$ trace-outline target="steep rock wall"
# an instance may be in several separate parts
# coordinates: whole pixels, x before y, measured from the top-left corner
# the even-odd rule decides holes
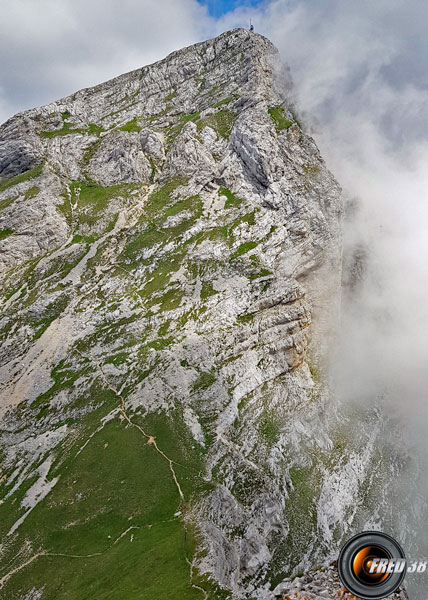
[[[289,97],[292,82],[275,49],[264,37],[239,29],[171,54],[164,60],[8,120],[0,129],[0,263],[3,274],[1,365],[0,369],[2,433],[0,583],[8,598],[83,598],[88,584],[99,597],[108,588],[113,599],[125,588],[136,597],[161,597],[174,585],[179,598],[216,597],[271,597],[270,591],[283,577],[331,558],[351,528],[369,521],[370,501],[360,493],[388,479],[388,468],[374,472],[372,462],[381,425],[361,422],[357,441],[342,433],[358,416],[339,417],[323,374],[323,360],[332,341],[340,300],[341,262],[341,190],[322,160],[314,140],[302,130]]]

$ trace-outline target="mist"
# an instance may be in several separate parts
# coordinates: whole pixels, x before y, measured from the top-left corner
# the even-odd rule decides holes
[[[323,2],[278,0],[264,5],[257,14],[252,10],[241,10],[225,17],[222,28],[252,19],[258,31],[267,35],[279,48],[283,61],[290,65],[295,86],[296,104],[319,146],[328,166],[343,188],[345,205],[343,230],[344,258],[342,305],[338,338],[331,357],[331,375],[336,397],[341,404],[356,404],[368,411],[379,410],[397,426],[414,467],[396,481],[397,496],[391,497],[389,510],[395,519],[408,555],[417,558],[428,554],[426,517],[428,490],[428,84],[428,41],[423,29],[428,17],[428,4],[422,1],[382,0],[375,3],[366,1],[330,0]],[[407,586],[411,598],[426,598],[427,576],[407,577]]]
[[[283,60],[289,64],[294,81],[297,106],[312,132],[330,169],[343,187],[345,203],[344,236],[345,271],[340,348],[334,361],[342,395],[357,396],[371,404],[380,393],[387,391],[389,400],[415,432],[428,436],[428,411],[426,416],[428,380],[428,182],[428,74],[420,68],[428,54],[428,41],[423,30],[428,18],[428,4],[419,0],[411,3],[399,0],[355,3],[345,0],[292,2],[278,0],[266,4],[258,11],[242,9],[225,16],[219,25],[220,30],[241,23],[251,16],[258,30],[270,37],[280,50]]]
[[[290,63],[296,84],[299,105],[316,119],[314,134],[328,165],[344,188],[345,206],[344,236],[345,270],[341,337],[339,351],[334,362],[342,396],[352,396],[372,405],[378,395],[387,392],[388,402],[398,410],[413,434],[423,437],[428,434],[428,415],[423,414],[427,404],[428,374],[428,237],[425,230],[428,219],[427,121],[428,92],[426,81],[417,79],[418,67],[423,58],[421,20],[428,16],[428,5],[422,3],[380,2],[374,6],[368,3],[329,2],[330,12],[323,15],[298,5],[284,21],[289,23],[282,38],[278,31],[278,12],[285,3],[277,2],[271,7],[275,30],[273,34],[284,58]],[[419,43],[408,44],[412,34]],[[356,265],[357,273],[348,272]]]
[[[264,7],[253,21],[279,48],[284,61],[290,65],[299,109],[312,132],[330,169],[343,187],[345,206],[343,231],[344,241],[344,263],[342,309],[338,339],[332,354],[332,379],[338,402],[355,403],[369,411],[379,408],[394,423],[398,422],[403,442],[415,467],[397,481],[397,492],[404,496],[390,498],[390,512],[395,515],[398,530],[402,521],[407,553],[415,557],[427,556],[427,530],[425,523],[428,492],[428,127],[428,85],[426,67],[428,44],[422,25],[428,19],[428,4],[417,0],[411,3],[397,0],[372,3],[364,1],[289,2],[279,0]],[[426,598],[427,576],[407,577],[407,585],[412,598]],[[416,471],[419,475],[417,482],[412,480]]]

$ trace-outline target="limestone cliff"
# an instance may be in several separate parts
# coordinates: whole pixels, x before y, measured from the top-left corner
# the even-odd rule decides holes
[[[388,468],[372,468],[382,420],[359,425],[357,444],[345,433],[352,430],[351,417],[339,417],[324,377],[324,363],[338,314],[341,275],[340,188],[322,160],[314,140],[303,131],[290,98],[291,80],[270,41],[240,28],[171,54],[165,59],[40,108],[15,115],[0,128],[0,265],[2,270],[1,365],[0,582],[2,598],[49,599],[112,598],[271,598],[273,588],[285,577],[333,558],[344,536],[371,519],[369,491],[388,480]]]

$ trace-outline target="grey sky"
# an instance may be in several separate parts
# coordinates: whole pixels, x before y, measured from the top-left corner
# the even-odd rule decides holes
[[[162,58],[170,52],[209,36],[210,21],[206,9],[193,0],[2,0],[1,6],[2,24],[0,40],[0,118],[2,122],[17,111],[46,103],[85,87],[90,86]]]
[[[389,131],[399,139],[403,121],[416,137],[421,133],[421,114],[426,107],[428,41],[424,29],[428,19],[428,3],[424,0],[378,0],[374,2],[366,0],[275,0],[263,3],[257,8],[239,8],[217,20],[210,17],[205,7],[195,0],[2,0],[2,33],[0,40],[0,122],[18,111],[45,103],[161,58],[173,50],[211,36],[231,27],[246,25],[251,15],[258,31],[273,39],[292,68],[292,73],[306,108],[325,119],[345,103],[348,108],[364,102]],[[374,78],[382,87],[383,101],[365,94]],[[402,103],[398,117],[389,108],[393,91],[400,91]]]
[[[324,122],[339,110],[359,111],[363,103],[385,131],[398,144],[403,144],[403,128],[407,138],[419,138],[427,133],[428,123],[423,119],[427,106],[428,71],[426,67],[428,56],[428,41],[424,28],[428,20],[428,2],[424,0],[358,0],[276,0],[264,2],[257,8],[239,8],[216,20],[209,16],[206,8],[194,0],[2,0],[2,27],[0,40],[0,123],[18,111],[45,103],[161,58],[172,51],[235,26],[246,26],[251,16],[258,30],[271,38],[291,67],[302,105]],[[373,83],[381,95],[371,95]]]

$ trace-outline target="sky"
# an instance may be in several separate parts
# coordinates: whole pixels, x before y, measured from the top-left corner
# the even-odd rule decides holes
[[[263,0],[199,0],[200,4],[207,6],[210,16],[217,18],[240,7],[256,7],[261,4]]]
[[[247,2],[228,0],[90,0],[1,0],[2,32],[0,39],[0,123],[18,111],[43,104],[167,56],[169,52],[239,26],[248,27],[250,17],[257,31],[272,39],[291,68],[298,108],[320,147],[330,169],[342,185],[347,206],[356,206],[344,223],[344,247],[348,265],[357,250],[366,257],[363,267],[364,277],[358,289],[344,297],[335,365],[338,395],[372,405],[386,390],[392,411],[399,411],[428,470],[428,443],[428,397],[428,75],[428,2],[424,0],[270,0]]]

